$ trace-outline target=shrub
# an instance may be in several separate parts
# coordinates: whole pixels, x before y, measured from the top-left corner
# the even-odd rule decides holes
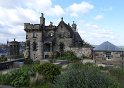
[[[58,59],[71,61],[76,61],[80,60],[74,53],[70,51],[65,51],[67,52],[63,52],[65,53],[59,57],[58,58]]]
[[[89,65],[81,65],[80,67],[80,64],[76,65],[76,63],[74,67],[73,65],[73,69],[71,68],[61,74],[62,75],[57,76],[54,82],[54,87],[57,88],[119,88],[119,84],[114,80],[105,74],[102,73],[97,66],[91,65],[87,64]]]
[[[35,76],[36,73],[35,72],[33,69],[33,66],[29,65],[27,66],[25,66],[19,69],[18,69],[6,74],[1,74],[0,77],[0,84],[6,85],[10,85],[15,87],[19,87],[28,86],[30,82],[30,78],[31,76]]]
[[[7,56],[6,58],[3,54],[0,58],[0,62],[8,61],[7,60]]]
[[[24,60],[24,64],[32,64],[33,62],[33,60],[28,58],[25,58]]]
[[[38,68],[38,72],[42,74],[46,80],[52,82],[54,80],[55,76],[59,75],[60,73],[60,67],[55,65],[51,63],[45,63],[39,66],[41,67]]]

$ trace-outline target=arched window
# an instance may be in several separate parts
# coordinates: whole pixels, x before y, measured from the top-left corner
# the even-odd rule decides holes
[[[60,43],[59,47],[60,45],[60,52],[64,52],[64,44],[62,43]]]
[[[26,46],[30,46],[30,41],[28,39],[26,42]]]
[[[37,43],[35,42],[33,42],[33,51],[36,51],[37,49]]]

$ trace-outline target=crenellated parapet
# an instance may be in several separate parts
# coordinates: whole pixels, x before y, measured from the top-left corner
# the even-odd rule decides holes
[[[35,31],[33,30],[39,30],[40,28],[40,24],[36,24],[24,23],[24,30],[27,31],[33,31],[31,30]]]

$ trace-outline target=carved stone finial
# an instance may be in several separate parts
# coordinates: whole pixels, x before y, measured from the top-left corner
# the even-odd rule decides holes
[[[62,16],[61,21],[63,21],[63,17]]]
[[[44,17],[44,15],[45,14],[41,13],[41,16]]]
[[[70,23],[68,23],[68,26],[70,26]]]
[[[73,23],[74,25],[74,20]]]
[[[14,40],[15,42],[15,37]]]
[[[52,24],[54,23],[50,21],[50,26],[54,25]]]

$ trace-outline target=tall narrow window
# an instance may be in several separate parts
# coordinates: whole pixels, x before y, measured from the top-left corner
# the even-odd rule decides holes
[[[26,42],[26,46],[30,46],[30,41],[28,39]]]
[[[37,43],[35,42],[33,42],[33,51],[36,51],[37,49]]]
[[[36,34],[37,33],[33,32],[33,38],[36,38]]]
[[[26,35],[26,39],[28,39],[28,35]]]
[[[64,44],[62,43],[60,43],[60,52],[63,52],[64,50]]]

